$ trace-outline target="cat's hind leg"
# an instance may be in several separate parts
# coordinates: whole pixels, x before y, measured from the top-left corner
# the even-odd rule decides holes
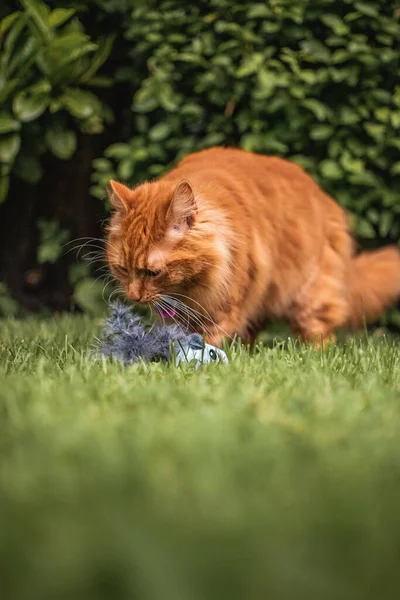
[[[293,331],[305,341],[314,343],[319,347],[335,341],[335,330],[347,321],[349,313],[349,303],[347,279],[348,267],[347,255],[344,257],[328,245],[325,250],[320,270],[314,280],[299,296],[292,305],[289,318]]]

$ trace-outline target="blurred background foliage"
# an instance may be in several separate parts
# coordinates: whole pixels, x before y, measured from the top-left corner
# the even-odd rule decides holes
[[[103,0],[75,1],[7,0],[1,4],[0,45],[0,201],[0,311],[7,314],[21,310],[63,310],[75,307],[91,312],[100,311],[103,282],[96,281],[90,262],[77,265],[75,251],[65,253],[69,241],[88,236],[102,238],[102,223],[107,214],[105,187],[111,177],[133,184],[156,177],[183,155],[213,145],[234,145],[260,153],[281,155],[299,163],[351,213],[360,246],[372,247],[400,241],[400,3],[392,1],[280,0],[257,1],[201,0],[191,3],[181,0]],[[394,309],[387,317],[389,325],[400,327],[400,313]]]

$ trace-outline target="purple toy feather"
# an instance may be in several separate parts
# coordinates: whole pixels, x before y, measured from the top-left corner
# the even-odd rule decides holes
[[[113,358],[126,365],[142,361],[170,361],[172,342],[188,343],[195,334],[187,335],[178,327],[174,325],[146,327],[142,322],[139,316],[135,315],[130,307],[117,302],[111,305],[111,314],[106,320],[102,338],[98,347],[98,353],[102,356]]]

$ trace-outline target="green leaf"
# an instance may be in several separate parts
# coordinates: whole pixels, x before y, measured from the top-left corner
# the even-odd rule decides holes
[[[347,50],[339,49],[334,52],[332,56],[331,62],[334,64],[340,64],[350,59],[351,55]],[[337,73],[337,71],[333,71],[333,73]]]
[[[369,17],[375,17],[379,16],[379,12],[376,6],[376,3],[368,2],[363,2],[359,1],[361,2],[355,2],[355,8],[361,13]]]
[[[9,77],[12,73],[11,65],[17,52],[14,53],[15,48],[21,43],[22,33],[26,28],[27,19],[25,14],[21,14],[19,19],[15,20],[10,30],[7,34],[1,48],[1,64],[2,68],[0,72],[0,75]]]
[[[328,13],[321,16],[321,21],[335,33],[336,35],[341,36],[346,35],[350,30],[349,26],[337,15]]]
[[[68,88],[59,98],[60,103],[66,108],[71,115],[79,119],[86,119],[95,113],[99,114],[101,111],[101,104],[97,97],[93,93],[76,88]]]
[[[124,159],[118,164],[117,170],[118,178],[124,181],[130,181],[134,173],[135,163],[132,157]]]
[[[20,149],[21,141],[19,134],[14,133],[12,134],[0,136],[0,163],[8,164],[9,165],[13,163]]]
[[[0,37],[1,39],[4,35],[9,29],[17,19],[21,17],[21,11],[16,11],[0,20]]]
[[[275,89],[279,78],[275,73],[264,68],[262,68],[258,71],[257,78],[258,82],[257,97],[261,99],[266,99],[273,95]]]
[[[394,163],[390,170],[391,174],[394,175],[400,175],[400,161],[399,161],[395,163]]]
[[[202,142],[202,146],[205,147],[209,147],[216,146],[220,144],[225,142],[225,135],[222,133],[216,132],[215,132],[207,134],[203,139]]]
[[[317,73],[309,69],[304,69],[299,72],[299,78],[307,83],[312,85],[312,84],[316,83],[318,78]]]
[[[38,0],[20,0],[22,5],[27,13],[31,17],[37,28],[38,32],[46,39],[51,38],[52,32],[49,23],[49,10],[45,3]]]
[[[68,21],[76,12],[76,10],[71,8],[72,9],[62,8],[56,8],[52,10],[48,17],[48,21],[50,26],[56,28],[62,25]]]
[[[102,157],[94,159],[92,163],[94,168],[98,171],[108,173],[112,172],[113,167],[112,163],[108,159]]]
[[[250,19],[262,19],[271,15],[271,8],[264,3],[255,3],[253,4],[252,4],[247,12],[247,18]]]
[[[89,277],[81,280],[76,284],[73,297],[75,303],[83,311],[96,316],[104,314],[106,308],[106,304],[103,295],[104,284],[101,282]]]
[[[340,163],[344,169],[348,172],[353,173],[363,173],[365,166],[365,162],[358,158],[354,158],[346,149],[342,154],[340,159]]]
[[[310,134],[311,139],[316,140],[325,140],[329,138],[334,133],[334,129],[329,125],[316,125],[311,129]]]
[[[205,112],[203,107],[196,103],[192,102],[186,102],[182,107],[180,113],[182,115],[186,115],[191,116],[191,117],[200,119],[203,117],[204,113]]]
[[[386,210],[381,213],[379,227],[379,231],[380,235],[384,238],[385,237],[390,233],[394,220],[394,216],[392,212]]]
[[[77,144],[77,140],[75,132],[70,130],[65,129],[59,124],[55,123],[51,128],[47,129],[45,136],[45,140],[48,147],[54,156],[63,160],[67,160],[70,159],[76,150]]]
[[[68,280],[71,286],[75,287],[77,283],[81,280],[85,278],[90,277],[90,267],[88,262],[80,262],[73,264],[69,267],[68,276]]]
[[[82,67],[78,60],[93,52],[97,49],[97,45],[90,40],[89,36],[81,32],[62,33],[50,39],[46,45],[42,46],[41,51],[37,58],[36,63],[43,74],[52,81],[53,87],[61,82],[66,83],[70,81],[75,81],[82,71]]]
[[[164,120],[164,122],[159,123],[152,127],[149,132],[149,138],[153,141],[161,141],[167,138],[171,132],[171,128],[168,122]]]
[[[111,145],[105,150],[104,155],[108,157],[113,158],[119,159],[126,158],[131,154],[131,148],[129,144],[121,143],[117,143]]]
[[[238,78],[246,77],[256,72],[260,69],[264,62],[264,55],[261,53],[254,52],[249,55],[249,57],[245,59],[242,65],[237,69],[236,74]]]
[[[10,114],[5,112],[0,112],[0,134],[9,133],[14,132],[19,130],[21,126],[19,122],[13,118]]]
[[[386,130],[386,126],[382,125],[376,123],[368,122],[364,124],[364,127],[368,134],[378,142],[382,141],[385,135]]]
[[[82,83],[89,83],[94,86],[93,79],[94,76],[110,55],[116,35],[108,35],[98,40],[97,44],[97,48],[91,57],[90,64],[88,68],[80,77],[79,81]],[[109,79],[105,77],[97,77],[97,85],[104,87],[107,87]]]
[[[34,120],[44,113],[49,104],[50,100],[48,93],[32,93],[30,89],[27,89],[16,94],[13,100],[13,111],[16,117],[23,122],[29,122]]]
[[[342,144],[340,140],[336,138],[334,138],[329,141],[328,146],[328,153],[329,157],[334,158],[336,159],[339,155],[342,149]]]
[[[324,120],[330,115],[331,111],[327,106],[318,100],[311,98],[302,101],[301,104],[312,112],[319,121]]]
[[[370,187],[377,187],[382,184],[379,179],[375,174],[365,169],[362,173],[353,173],[348,176],[348,180],[350,184],[355,185]]]
[[[337,162],[331,159],[327,159],[322,161],[320,165],[320,171],[323,177],[332,180],[337,180],[342,178],[343,174],[342,170]]]
[[[400,128],[400,111],[392,111],[390,115],[390,120],[393,127],[397,129]]]
[[[349,106],[343,106],[340,111],[340,118],[339,120],[341,124],[351,125],[359,122],[360,120],[360,115],[354,109]]]
[[[372,225],[365,219],[359,219],[357,222],[357,232],[360,237],[367,239],[372,239],[376,236],[375,231]]]
[[[172,87],[170,85],[166,85],[160,90],[159,97],[160,104],[166,111],[170,112],[174,112],[178,109],[179,105],[177,96],[174,92]]]
[[[64,244],[69,239],[69,233],[66,229],[62,229],[58,221],[52,220],[40,219],[38,222],[38,226],[40,234],[40,240],[37,252],[37,259],[39,264],[48,263],[56,263],[63,251]]]
[[[252,133],[246,133],[241,137],[240,142],[240,147],[247,151],[259,151],[262,145],[263,141],[262,137],[258,134]]]
[[[132,107],[134,111],[141,113],[151,112],[158,106],[159,102],[155,94],[152,89],[148,88],[143,88],[138,90],[134,96],[134,99]]]
[[[329,62],[330,58],[330,53],[326,46],[320,42],[316,40],[308,40],[301,43],[301,47],[303,51],[307,56],[308,59],[313,60],[324,63]]]
[[[384,107],[377,108],[374,112],[374,116],[375,116],[377,120],[385,123],[389,121],[391,115],[391,111],[388,107],[384,106]]]
[[[370,95],[375,99],[379,101],[379,103],[388,104],[390,104],[392,100],[392,94],[387,90],[377,88],[379,89],[370,90]]]
[[[99,115],[94,114],[85,120],[81,121],[80,128],[81,132],[86,134],[93,135],[101,133],[104,129],[104,125],[103,120]]]

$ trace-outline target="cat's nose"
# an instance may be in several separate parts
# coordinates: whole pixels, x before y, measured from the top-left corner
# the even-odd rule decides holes
[[[137,286],[135,285],[130,284],[127,290],[127,295],[128,299],[134,302],[140,302],[141,300],[141,293]]]
[[[152,294],[147,292],[142,292],[138,301],[141,303],[145,303],[149,302],[152,298]]]
[[[133,302],[142,303],[144,304],[149,302],[152,298],[152,294],[140,288],[134,284],[130,284],[127,291],[127,298]]]

